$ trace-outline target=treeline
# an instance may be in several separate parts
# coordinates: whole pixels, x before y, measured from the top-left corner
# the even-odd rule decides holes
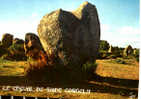
[[[13,35],[7,33],[2,36],[2,40],[0,42],[0,58],[3,59],[15,61],[26,60],[27,58],[25,54],[24,45],[24,40],[17,38],[13,38]]]
[[[136,58],[138,62],[139,60],[139,49],[137,48],[132,48],[132,46],[130,45],[126,46],[128,47],[122,48],[124,47],[113,46],[108,43],[109,42],[105,40],[101,40],[100,43],[99,48],[99,52],[97,58],[100,59],[107,59],[120,57],[125,58]]]

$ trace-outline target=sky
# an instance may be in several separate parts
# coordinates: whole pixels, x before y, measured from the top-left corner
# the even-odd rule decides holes
[[[135,48],[139,48],[140,47],[140,43],[139,22],[139,0],[87,0],[90,3],[95,5],[97,9],[100,22],[101,32],[101,40],[107,40],[110,44],[114,46],[125,47],[128,45],[130,45]],[[64,10],[71,11],[77,9],[81,3],[82,4],[85,0],[13,0],[0,0],[0,38],[1,40],[3,33],[8,33],[13,34],[16,39],[16,37],[24,39],[26,33],[28,32],[32,32],[37,34],[37,27],[40,22],[40,21],[44,15],[60,8]]]

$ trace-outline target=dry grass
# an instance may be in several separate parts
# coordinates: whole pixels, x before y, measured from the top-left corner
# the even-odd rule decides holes
[[[24,72],[24,66],[25,68],[28,64],[28,62],[24,61],[13,61],[1,60],[0,63],[0,76],[23,76]]]
[[[130,60],[132,59],[128,60],[126,59],[125,61],[130,64],[121,64],[115,63],[114,64],[113,59],[111,60],[97,60],[97,62],[99,65],[97,68],[96,72],[97,74],[102,76],[105,77],[110,77],[117,78],[126,79],[139,80],[139,63],[138,63],[134,60]]]
[[[116,95],[105,93],[96,93],[98,92],[87,94],[79,94],[65,93],[60,93],[62,94],[58,93],[54,93],[40,92],[41,93],[37,92],[39,93],[35,92],[37,93],[31,92],[26,93],[28,92],[19,93],[21,92],[10,92],[10,90],[7,94],[7,92],[0,92],[0,94],[5,95],[21,96],[25,96],[36,97],[43,97],[56,98],[61,99],[59,98],[66,99],[131,99],[129,97],[119,96],[121,95]],[[138,98],[134,98],[132,99],[136,99]]]
[[[72,82],[60,84],[56,82],[54,85],[54,83],[50,83],[50,84],[46,82],[35,84],[36,83],[31,83],[28,85],[39,86],[44,86],[56,88],[78,88],[91,89],[92,92],[89,94],[84,94],[64,93],[50,93],[43,91],[45,92],[24,92],[4,91],[0,91],[0,95],[5,95],[24,96],[43,97],[57,98],[64,97],[66,98],[64,99],[130,99],[130,93],[133,92],[137,95],[138,89],[139,69],[139,64],[132,59],[130,60],[125,60],[127,64],[120,64],[113,62],[115,60],[98,60],[96,61],[98,65],[96,70],[95,73],[97,74],[92,77],[94,78],[90,81],[83,83],[70,83]],[[28,62],[24,61],[17,62],[11,61],[0,61],[0,85],[27,85],[27,82],[26,84],[23,76],[24,68],[24,67],[28,65]],[[133,99],[137,99],[137,97],[135,98],[131,98]]]

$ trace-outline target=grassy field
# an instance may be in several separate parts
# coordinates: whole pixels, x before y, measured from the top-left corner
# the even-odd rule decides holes
[[[90,89],[92,93],[88,94],[70,93],[61,92],[63,93],[50,93],[45,91],[41,92],[24,92],[4,91],[0,90],[0,95],[4,95],[27,96],[35,96],[57,98],[63,97],[66,99],[137,99],[138,88],[139,72],[139,64],[133,59],[124,59],[125,63],[119,63],[114,59],[109,59],[105,60],[97,60],[96,63],[98,64],[92,80],[79,83],[60,83],[36,83],[28,82],[28,85],[31,86],[31,85],[36,86],[40,86],[56,88],[62,88],[63,90],[66,88],[77,88]],[[23,75],[24,75],[24,67],[28,65],[28,62],[24,61],[14,61],[0,60],[0,84],[1,86],[5,85],[9,85],[13,86],[18,85],[26,85],[27,83]]]
[[[23,76],[24,69],[24,65],[25,67],[28,63],[24,61],[12,61],[4,60],[0,60],[0,76]]]
[[[96,73],[104,77],[110,77],[124,79],[128,79],[139,80],[139,65],[135,60],[131,59],[124,59],[125,63],[126,64],[119,64],[115,62],[115,59],[111,59],[107,60],[97,60],[97,62],[99,65],[97,68]]]

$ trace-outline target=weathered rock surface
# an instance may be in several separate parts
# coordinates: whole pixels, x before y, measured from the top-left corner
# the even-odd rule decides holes
[[[25,36],[25,41],[24,45],[25,53],[27,57],[30,57],[34,59],[38,59],[39,57],[39,52],[43,50],[43,49],[38,36],[33,33],[27,33]]]
[[[3,47],[6,48],[10,47],[12,44],[13,39],[13,35],[9,34],[10,33],[5,33],[2,37],[2,42],[1,42]]]
[[[72,65],[70,64],[76,65],[80,65],[87,62],[88,61],[94,62],[96,58],[97,52],[98,54],[98,50],[100,39],[100,25],[98,17],[98,14],[95,6],[87,2],[84,2],[79,8],[74,11],[70,12],[65,11],[61,9],[54,11],[44,16],[41,20],[39,25],[38,26],[38,31],[39,37],[44,49],[49,57],[53,55],[52,60],[57,60],[60,64],[65,65]],[[26,45],[28,45],[27,42]]]

